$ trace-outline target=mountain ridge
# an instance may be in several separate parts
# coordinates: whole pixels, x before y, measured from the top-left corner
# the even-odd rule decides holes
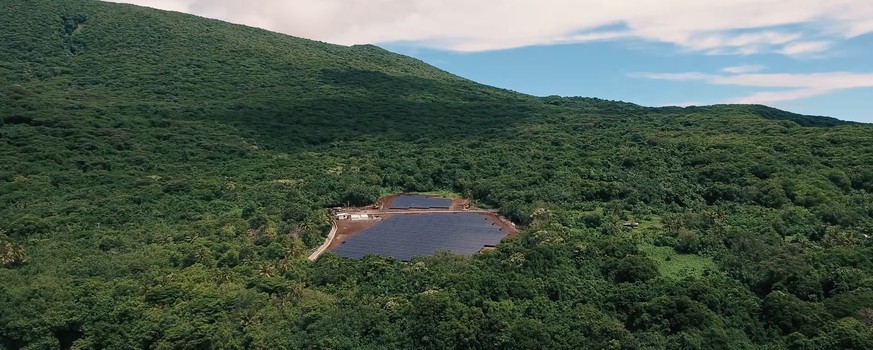
[[[412,68],[419,77],[439,78],[436,80],[458,80],[484,87],[486,86],[446,72],[414,58],[390,52],[374,45],[363,45],[343,46],[290,36],[244,25],[234,24],[178,12],[158,10],[126,4],[115,4],[75,1],[66,5],[56,21],[54,32],[32,33],[26,36],[14,36],[15,31],[9,31],[2,39],[13,44],[9,47],[22,46],[27,47],[33,44],[16,42],[16,38],[25,37],[56,38],[61,40],[52,44],[44,43],[44,46],[53,46],[57,49],[54,53],[44,50],[24,50],[29,52],[40,51],[43,55],[57,59],[75,59],[76,54],[71,52],[64,57],[65,50],[57,50],[64,40],[68,50],[87,50],[87,47],[82,47],[82,36],[90,35],[88,27],[94,25],[100,18],[89,19],[84,13],[93,7],[119,6],[136,15],[143,16],[145,24],[126,23],[137,25],[142,31],[153,30],[148,39],[155,39],[151,37],[167,31],[167,26],[182,20],[194,20],[198,28],[208,34],[189,32],[190,39],[209,40],[209,28],[224,22],[232,28],[238,28],[247,32],[256,33],[265,42],[257,45],[258,51],[268,47],[280,61],[288,61],[281,59],[282,55],[278,50],[285,52],[291,52],[296,48],[304,47],[317,50],[330,56],[344,50],[352,52],[359,50],[363,53],[374,53],[378,55],[366,55],[369,62],[379,62],[384,63],[375,70],[384,71],[390,66],[395,73],[409,73]],[[778,110],[771,107],[762,108],[749,106],[748,110],[765,118],[799,121],[802,126],[832,126],[850,122],[840,121],[832,117],[808,116]],[[106,47],[116,47],[135,46],[130,42],[117,41],[113,42],[89,44],[95,50],[100,50]],[[222,44],[231,47],[236,45],[252,47],[252,44],[234,42],[233,36],[228,36],[221,31],[212,35],[224,40]],[[178,64],[173,67],[165,67],[170,71],[181,73],[186,64],[196,64],[196,59],[188,54],[174,59],[195,61]],[[43,77],[64,72],[63,61],[57,65],[33,74]],[[172,20],[149,22],[150,11],[171,14]],[[136,47],[146,43],[150,47],[156,47],[147,40],[139,40]],[[487,86],[495,91],[510,92],[508,90],[497,87]],[[537,97],[521,94],[515,97],[526,96],[542,100],[552,97]],[[322,68],[329,68],[337,62],[323,63]],[[739,106],[737,105],[714,105],[707,108],[718,108],[722,106]],[[51,2],[37,1],[36,4],[47,4]],[[93,71],[84,71],[85,74],[97,74]],[[241,55],[245,53],[245,49],[239,49]],[[28,56],[22,53],[18,59]],[[104,25],[119,25],[116,23]],[[375,69],[376,65],[368,68]]]
[[[482,85],[373,46],[341,47],[178,13],[86,0],[9,0],[0,7],[0,195],[0,350],[57,348],[230,349],[445,349],[629,349],[652,348],[873,349],[873,125],[839,122],[756,106],[648,107],[593,98],[536,97]],[[384,195],[401,192],[454,193],[481,207],[497,209],[521,228],[521,234],[469,259],[444,253],[403,262],[372,255],[355,261],[327,253],[312,263],[305,258],[330,232],[332,206],[368,205]]]

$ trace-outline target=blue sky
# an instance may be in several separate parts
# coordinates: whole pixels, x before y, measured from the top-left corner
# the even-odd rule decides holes
[[[873,123],[873,1],[869,0],[398,0],[144,0],[112,0],[214,18],[341,45],[376,44],[394,52],[413,56],[447,71],[479,82],[534,95],[585,96],[627,101],[650,106],[731,103],[760,103],[796,112]]]
[[[794,57],[771,53],[751,54],[709,54],[684,50],[671,44],[642,42],[637,40],[592,42],[561,45],[531,46],[512,49],[478,52],[460,52],[424,48],[410,43],[387,43],[380,46],[391,51],[415,57],[444,70],[478,82],[539,96],[553,95],[594,97],[631,102],[648,106],[681,105],[699,105],[742,102],[743,98],[758,92],[771,90],[758,87],[713,84],[703,81],[651,79],[640,77],[639,73],[672,73],[693,72],[730,75],[724,69],[730,67],[745,67],[757,69],[757,73],[775,73],[798,74],[839,71],[862,74],[873,72],[873,35],[868,34],[836,44],[824,57]],[[873,87],[842,89],[815,96],[790,100],[763,102],[768,105],[803,114],[834,116],[841,119],[873,123]]]

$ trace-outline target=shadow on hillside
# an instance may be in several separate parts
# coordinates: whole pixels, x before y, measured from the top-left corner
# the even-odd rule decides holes
[[[253,138],[275,149],[289,151],[341,141],[370,140],[403,141],[439,143],[467,140],[514,137],[515,126],[530,119],[538,105],[525,97],[461,80],[440,81],[406,76],[395,76],[373,71],[353,70],[323,70],[315,87],[303,94],[248,101],[236,101],[221,113],[183,113],[185,119],[220,121],[242,131],[245,137]]]

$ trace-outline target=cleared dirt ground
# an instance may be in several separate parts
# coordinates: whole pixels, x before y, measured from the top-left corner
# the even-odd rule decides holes
[[[502,228],[504,232],[507,232],[508,236],[512,237],[518,235],[518,228],[507,219],[495,213],[480,213],[487,217],[498,225]]]

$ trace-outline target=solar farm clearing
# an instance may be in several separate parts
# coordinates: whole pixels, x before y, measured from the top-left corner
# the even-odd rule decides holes
[[[385,198],[374,206],[367,208],[343,208],[335,214],[335,237],[326,241],[327,248],[342,257],[356,259],[372,254],[408,261],[415,257],[432,255],[440,251],[445,251],[464,256],[470,256],[486,248],[494,247],[504,238],[518,233],[515,225],[491,210],[470,209],[468,201],[461,199],[453,199],[414,194],[402,194]]]
[[[389,205],[389,209],[450,209],[453,200],[446,198],[439,198],[425,195],[411,194],[397,196]]]
[[[424,214],[396,215],[348,239],[333,251],[338,255],[349,258],[361,258],[369,253],[396,258],[407,262],[414,257],[432,255],[438,251],[445,250],[461,255],[472,255],[487,246],[496,246],[507,234],[501,227],[484,216],[476,213],[430,213]]]

